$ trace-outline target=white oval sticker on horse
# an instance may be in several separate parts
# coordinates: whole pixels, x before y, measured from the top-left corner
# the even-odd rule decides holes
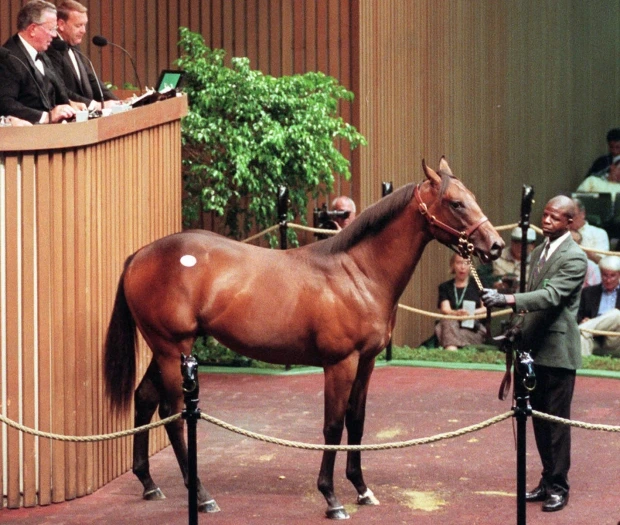
[[[194,256],[190,255],[185,255],[181,257],[180,262],[183,265],[187,267],[192,267],[196,265],[197,261],[197,260]]]

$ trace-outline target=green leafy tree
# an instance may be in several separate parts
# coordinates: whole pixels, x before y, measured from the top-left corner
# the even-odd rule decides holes
[[[352,149],[367,142],[362,135],[337,114],[340,101],[351,101],[354,96],[332,77],[313,72],[276,78],[251,69],[248,58],[232,58],[232,67],[224,66],[225,50],[213,50],[207,47],[202,36],[182,27],[179,32],[182,54],[177,63],[186,73],[184,90],[189,97],[189,113],[182,121],[184,198],[183,214],[186,225],[195,222],[202,210],[224,216],[225,234],[238,238],[245,236],[254,224],[261,230],[277,223],[276,192],[279,184],[289,189],[289,221],[297,217],[305,223],[308,199],[332,191],[335,173],[350,179],[349,162],[336,147],[336,140],[346,140]]]

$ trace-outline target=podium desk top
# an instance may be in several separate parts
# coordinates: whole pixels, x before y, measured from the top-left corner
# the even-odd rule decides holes
[[[141,107],[119,113],[82,122],[77,122],[19,127],[0,127],[0,153],[9,152],[19,152],[68,149],[92,145],[180,119],[186,115],[188,106],[186,94]]]

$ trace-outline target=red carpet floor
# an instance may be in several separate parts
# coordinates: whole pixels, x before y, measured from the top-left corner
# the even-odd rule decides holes
[[[382,504],[377,507],[356,507],[354,490],[344,477],[344,454],[339,454],[336,467],[336,490],[351,515],[352,524],[516,524],[516,461],[512,417],[478,432],[432,444],[394,450],[362,453],[366,481]],[[252,440],[200,421],[198,428],[199,474],[221,508],[221,513],[199,515],[199,524],[295,524],[328,523],[324,515],[326,503],[315,487],[322,453],[281,447]],[[510,403],[497,401],[496,395],[501,377],[499,372],[387,366],[376,370],[371,381],[364,444],[394,442],[435,435],[478,423],[510,410]],[[205,373],[201,375],[201,411],[232,424],[270,436],[311,443],[322,443],[323,374],[276,376]],[[151,459],[152,474],[168,498],[161,502],[142,501],[140,484],[129,472],[91,495],[72,501],[39,508],[0,511],[0,523],[72,525],[95,524],[188,524],[186,493],[170,446]],[[573,428],[573,465],[570,477],[572,488],[568,507],[557,513],[541,513],[540,504],[527,504],[528,525],[617,524],[620,519],[620,497],[618,493],[618,471],[620,467],[620,434]],[[620,424],[620,384],[619,380],[578,376],[572,419],[591,423]],[[528,488],[536,485],[541,469],[528,421]]]

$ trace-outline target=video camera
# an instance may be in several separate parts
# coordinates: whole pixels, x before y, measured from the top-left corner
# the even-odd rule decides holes
[[[338,228],[334,220],[337,219],[345,219],[349,217],[351,212],[347,210],[327,210],[327,205],[323,204],[322,209],[314,208],[314,227],[317,228],[327,230],[337,230]],[[320,239],[328,238],[326,237],[328,236],[315,233],[316,236]]]

